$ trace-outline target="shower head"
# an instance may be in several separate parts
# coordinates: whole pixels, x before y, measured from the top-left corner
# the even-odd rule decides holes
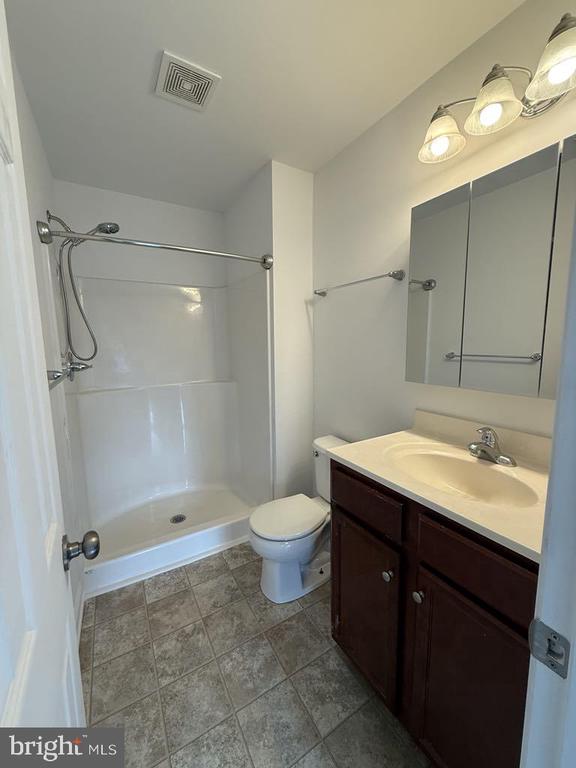
[[[104,222],[100,223],[86,233],[88,235],[102,234],[109,235],[116,234],[119,230],[119,224],[112,222]]]
[[[119,230],[119,224],[112,222],[104,222],[97,225],[95,229],[96,232],[104,234],[116,234]]]

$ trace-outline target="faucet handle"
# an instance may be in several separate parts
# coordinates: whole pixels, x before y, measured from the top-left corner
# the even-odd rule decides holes
[[[476,431],[481,435],[481,441],[486,445],[494,449],[498,444],[498,436],[495,430],[489,426],[479,427]]]

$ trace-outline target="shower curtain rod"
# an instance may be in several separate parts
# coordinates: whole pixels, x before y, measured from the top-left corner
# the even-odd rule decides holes
[[[273,257],[268,254],[258,257],[225,252],[201,249],[175,244],[125,238],[103,234],[90,234],[78,233],[70,231],[52,230],[46,222],[37,221],[37,229],[39,237],[42,243],[49,244],[56,238],[91,241],[167,250],[205,255],[259,263],[264,269],[269,270],[273,264]]]

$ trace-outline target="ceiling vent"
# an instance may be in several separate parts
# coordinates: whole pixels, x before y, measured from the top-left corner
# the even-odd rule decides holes
[[[156,87],[156,94],[164,98],[178,103],[199,111],[205,109],[221,77],[218,75],[164,51],[163,54]]]

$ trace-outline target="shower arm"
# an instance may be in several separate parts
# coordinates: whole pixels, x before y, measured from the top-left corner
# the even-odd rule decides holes
[[[268,254],[258,257],[219,251],[215,251],[168,243],[132,239],[103,234],[94,234],[78,233],[71,231],[52,230],[46,222],[37,221],[37,230],[41,242],[45,244],[51,244],[54,238],[61,238],[70,240],[103,242],[121,245],[126,245],[197,254],[250,262],[258,263],[266,270],[272,269],[273,257]]]

